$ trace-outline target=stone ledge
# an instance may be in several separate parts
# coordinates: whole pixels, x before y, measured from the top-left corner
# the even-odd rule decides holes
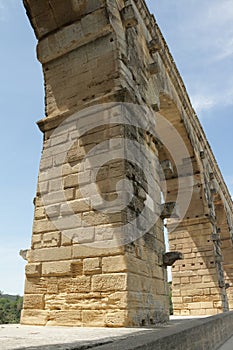
[[[209,317],[192,319],[188,317],[179,318],[175,317],[166,325],[154,328],[121,328],[117,329],[107,328],[91,328],[53,327],[38,327],[14,325],[2,325],[0,328],[0,340],[4,350],[14,350],[12,349],[25,350],[86,350],[90,349],[97,350],[117,350],[121,349],[128,350],[193,350],[216,350],[232,336],[233,332],[233,311],[227,313]]]

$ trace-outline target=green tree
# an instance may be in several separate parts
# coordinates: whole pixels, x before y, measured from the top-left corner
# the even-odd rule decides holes
[[[0,324],[20,323],[20,315],[22,308],[23,302],[23,298],[19,296],[12,296],[4,295],[2,292],[0,295]]]

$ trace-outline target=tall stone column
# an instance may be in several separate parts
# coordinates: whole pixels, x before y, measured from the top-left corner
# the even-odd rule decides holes
[[[124,1],[86,0],[81,1],[69,0],[64,1],[52,0],[23,0],[38,41],[37,54],[43,68],[45,87],[45,118],[37,122],[44,136],[44,144],[35,203],[35,212],[31,247],[26,268],[24,304],[21,320],[21,324],[79,326],[136,326],[154,324],[168,319],[168,296],[166,267],[161,264],[161,258],[165,251],[163,223],[159,217],[142,235],[148,213],[158,213],[161,204],[159,172],[152,160],[158,156],[157,144],[152,131],[145,130],[139,118],[145,121],[142,110],[132,110],[126,106],[122,107],[118,102],[154,105],[159,101],[156,89],[148,93],[150,69],[144,73],[145,67],[155,67],[147,44],[152,38],[143,23],[144,19],[133,5]],[[117,211],[110,209],[118,198]],[[140,222],[140,215],[146,207],[145,218]],[[153,126],[155,116],[152,111],[149,118]],[[126,139],[137,145],[131,150]],[[123,209],[118,209],[122,202],[127,204]],[[144,51],[140,63],[137,57]],[[94,190],[91,186],[94,181],[96,186]]]

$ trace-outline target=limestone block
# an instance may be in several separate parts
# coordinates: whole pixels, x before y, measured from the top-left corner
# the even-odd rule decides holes
[[[103,327],[106,325],[105,322],[105,313],[104,311],[96,310],[83,310],[82,315],[82,321],[85,326],[94,327]]]
[[[39,248],[43,247],[42,246],[42,234],[34,234],[33,233],[31,242],[32,246],[32,249]]]
[[[56,228],[54,224],[50,220],[46,218],[47,219],[38,220],[34,220],[33,231],[33,233],[37,234],[42,233],[51,232],[56,231]]]
[[[127,325],[127,311],[123,310],[118,310],[120,311],[115,311],[109,312],[107,313],[105,319],[105,323],[107,327],[123,327]]]
[[[104,298],[103,302],[106,303],[106,308],[109,309],[127,309],[128,301],[128,292],[126,291],[122,291],[120,292],[116,292],[109,294],[109,292],[105,293],[101,293]]]
[[[73,243],[78,243],[82,244],[86,243],[93,242],[95,235],[94,227],[80,227],[82,228],[78,228],[70,230],[63,231],[63,236],[66,236],[71,239]]]
[[[46,205],[53,204],[61,203],[65,201],[63,200],[70,200],[74,199],[74,189],[72,188],[68,188],[63,191],[56,191],[49,193],[49,195],[46,199]],[[44,205],[43,201],[41,204],[43,204]],[[56,169],[56,173],[57,175],[57,171]]]
[[[25,285],[25,294],[45,294],[47,291],[48,282],[47,280],[43,278],[33,277],[27,277],[27,275],[26,274]]]
[[[45,219],[46,217],[45,211],[44,207],[39,207],[35,209],[35,212],[34,216],[36,220],[39,219]]]
[[[41,274],[41,263],[29,263],[25,266],[25,270],[26,276],[31,277],[39,277]]]
[[[52,310],[54,311],[49,311],[49,319],[46,325],[49,326],[60,326],[58,325],[65,326],[81,326],[82,322],[82,312],[78,310],[73,311],[67,310]]]
[[[44,295],[42,294],[26,294],[24,297],[24,309],[43,309],[44,307]]]
[[[127,265],[128,271],[141,275],[149,276],[149,274],[148,261],[143,260],[139,258],[135,257],[131,254],[128,254],[127,257]],[[156,273],[157,266],[151,262],[152,266],[154,267],[154,273]]]
[[[72,244],[72,236],[67,236],[67,235],[62,233],[61,236],[61,245],[64,246],[68,246]]]
[[[67,161],[70,163],[81,161],[85,156],[86,154],[84,147],[77,146],[75,142],[70,149],[67,154]],[[77,177],[76,175],[74,176],[68,176],[64,185],[65,188],[72,187],[73,181],[76,185],[77,181]],[[84,77],[88,78],[87,76]]]
[[[21,317],[21,324],[24,325],[30,325],[41,326],[45,326],[47,323],[49,316],[48,311],[40,310],[36,310],[24,309],[26,310],[22,310]]]
[[[92,211],[90,211],[82,214],[82,217],[88,226],[95,226],[107,224],[114,223],[122,222],[124,217],[122,213],[121,212],[117,213],[106,214],[104,213]]]
[[[107,257],[103,257],[102,262],[102,269],[103,273],[119,272],[123,272],[127,271],[127,261],[125,256],[123,255],[119,255],[117,256]]]
[[[48,157],[46,158],[42,158],[40,164],[40,169],[41,171],[51,168],[53,165],[53,161],[52,157]]]
[[[54,262],[43,262],[42,265],[42,276],[67,276],[71,275],[71,262],[69,261],[58,261]]]
[[[125,27],[130,28],[136,26],[138,23],[138,21],[136,17],[134,9],[132,5],[128,5],[123,8],[120,13],[121,15],[122,22]]]
[[[78,276],[78,277],[70,279],[71,278],[60,278],[58,281],[58,287],[59,293],[83,293],[81,292],[87,293],[91,291],[91,277],[89,276]]]
[[[68,247],[53,247],[49,248],[37,249],[31,251],[31,261],[37,262],[52,261],[56,261],[70,259],[72,258],[72,251],[71,247],[67,246]]]
[[[113,225],[103,225],[99,226],[96,226],[95,229],[95,236],[96,240],[104,241],[113,239]],[[117,228],[116,229],[117,231]]]
[[[67,209],[67,204],[65,204],[61,205],[61,215],[66,215],[72,213],[78,213],[85,212],[90,210],[90,200],[88,199],[76,199],[78,200],[69,201],[68,203],[69,207]]]
[[[76,244],[73,247],[73,258],[81,258],[92,257],[111,256],[118,255],[124,253],[124,247],[120,246],[121,247],[104,248],[90,247],[82,245]]]
[[[69,175],[64,178],[64,188],[68,188],[77,187],[78,185],[78,175],[76,174],[71,174],[73,175]]]
[[[58,309],[65,310],[98,310],[103,308],[102,298],[101,297],[101,293],[86,293],[82,292],[84,293],[68,293],[70,294],[64,293],[46,295],[45,298],[45,309],[54,310],[60,310]]]
[[[72,277],[76,277],[82,275],[83,273],[83,261],[81,260],[75,260],[77,261],[72,261],[71,264],[71,271]]]
[[[94,275],[92,278],[92,290],[95,291],[115,291],[126,290],[127,286],[127,275],[122,273],[123,274],[112,274],[98,275]]]
[[[101,259],[97,257],[98,258],[88,258],[83,260],[83,270],[85,275],[89,275],[102,273],[101,272]]]
[[[60,245],[60,232],[50,232],[52,233],[48,233],[42,234],[42,237],[41,244],[44,248],[51,247],[56,247]]]
[[[93,41],[98,38],[112,31],[110,26],[104,9],[100,9],[95,12],[88,15],[76,22],[63,28],[43,39],[39,42],[38,51],[38,58],[40,62],[44,64],[49,62],[73,50],[78,48],[83,45],[87,44],[89,41]]]
[[[160,68],[158,63],[156,62],[154,62],[150,64],[148,68],[149,72],[151,75],[155,75],[159,73],[160,72]]]

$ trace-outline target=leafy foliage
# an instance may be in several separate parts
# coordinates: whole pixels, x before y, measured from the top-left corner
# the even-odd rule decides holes
[[[0,290],[0,324],[6,324],[19,323],[20,321],[20,315],[23,303],[23,297],[10,295],[4,295]]]

